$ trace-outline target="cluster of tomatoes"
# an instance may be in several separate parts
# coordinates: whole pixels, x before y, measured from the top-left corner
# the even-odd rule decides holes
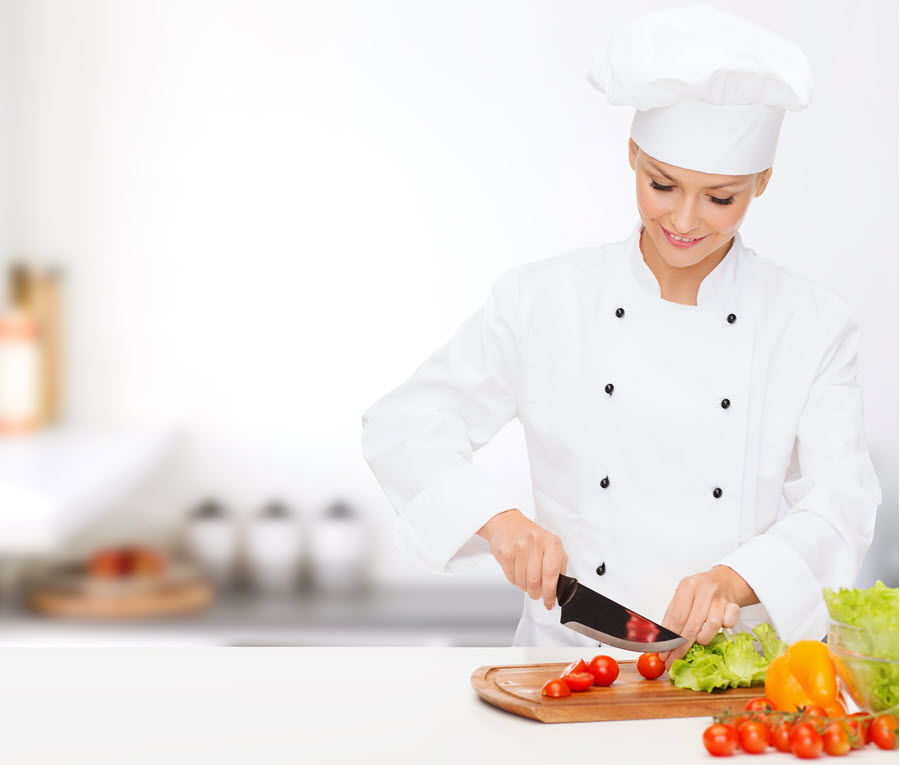
[[[585,691],[593,685],[604,687],[611,685],[619,675],[619,665],[611,656],[597,655],[587,665],[583,659],[578,659],[565,668],[559,677],[548,680],[543,686],[542,695],[553,698],[568,697],[573,692]],[[654,679],[663,674],[666,665],[657,653],[645,653],[640,656],[636,663],[638,671],[644,678]]]
[[[744,752],[755,754],[764,752],[770,745],[780,752],[792,753],[797,757],[807,759],[817,758],[823,751],[832,756],[840,756],[871,743],[882,749],[897,749],[898,719],[894,714],[874,715],[862,712],[838,718],[828,717],[821,706],[804,707],[795,712],[777,711],[767,698],[759,698],[749,701],[742,713],[727,713],[714,717],[714,723],[704,731],[703,741],[708,753],[717,756],[731,756],[740,745]]]

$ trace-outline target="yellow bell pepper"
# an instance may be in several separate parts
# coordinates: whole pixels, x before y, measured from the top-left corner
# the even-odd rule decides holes
[[[777,710],[795,711],[799,708],[817,705],[823,708],[829,717],[841,717],[847,712],[840,700],[835,664],[826,645],[820,641],[802,640],[791,645],[785,652],[770,663],[765,680],[766,697],[774,704]]]

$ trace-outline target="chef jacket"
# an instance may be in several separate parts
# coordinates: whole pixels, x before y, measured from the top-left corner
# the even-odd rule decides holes
[[[741,609],[741,627],[768,620],[784,640],[821,639],[827,628],[822,588],[852,585],[872,537],[880,489],[865,443],[861,395],[856,381],[858,328],[846,307],[827,291],[744,248],[738,233],[727,255],[700,284],[696,307],[665,301],[639,249],[640,224],[627,240],[598,248],[586,248],[511,269],[497,280],[485,305],[407,380],[363,414],[363,453],[397,513],[397,540],[406,551],[442,572],[458,571],[491,555],[488,542],[475,533],[495,514],[512,508],[509,498],[471,456],[515,416],[522,423],[533,482],[535,523],[559,536],[568,555],[568,575],[653,620],[660,622],[681,578],[721,564],[731,567],[752,587],[762,604]],[[558,605],[551,611],[526,595],[514,645],[592,645],[597,643],[560,624]]]

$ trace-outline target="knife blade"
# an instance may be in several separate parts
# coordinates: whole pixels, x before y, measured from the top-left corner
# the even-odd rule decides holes
[[[630,651],[656,653],[672,650],[686,642],[685,638],[646,618],[578,582],[575,578],[560,574],[557,589],[557,599],[561,609],[560,621],[563,625],[599,642]]]

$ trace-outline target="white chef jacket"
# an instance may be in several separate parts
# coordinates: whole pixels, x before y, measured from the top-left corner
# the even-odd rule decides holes
[[[497,280],[485,305],[407,380],[363,414],[363,453],[397,513],[400,546],[438,570],[452,573],[491,555],[488,543],[475,533],[494,515],[511,508],[510,501],[471,456],[515,416],[522,423],[532,475],[536,523],[559,536],[568,555],[568,575],[643,615],[660,622],[681,578],[722,563],[732,568],[754,589],[762,604],[742,609],[741,626],[769,620],[783,639],[821,638],[827,629],[822,587],[851,586],[872,538],[880,488],[865,444],[862,402],[856,379],[858,327],[845,306],[825,290],[744,248],[739,233],[725,258],[700,284],[696,307],[665,301],[639,249],[640,224],[627,240],[598,248],[586,248],[511,269]],[[560,624],[558,611],[526,596],[514,645],[597,645],[594,641]]]

